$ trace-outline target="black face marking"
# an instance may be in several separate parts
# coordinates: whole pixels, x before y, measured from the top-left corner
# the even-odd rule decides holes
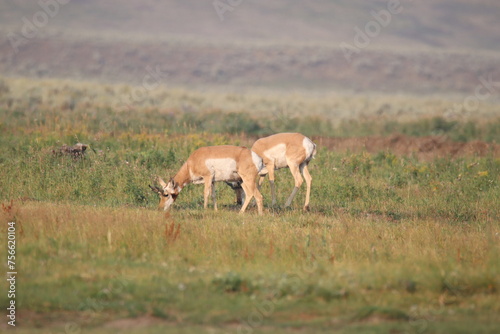
[[[163,193],[165,194],[160,194],[165,198],[172,197],[173,201],[174,200],[178,197],[178,194],[173,194]]]

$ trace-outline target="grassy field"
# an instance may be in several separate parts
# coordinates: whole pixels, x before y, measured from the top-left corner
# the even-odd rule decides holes
[[[250,104],[226,110],[217,109],[224,99],[212,109],[201,102],[210,100],[210,93],[201,100],[181,98],[199,106],[193,111],[174,108],[168,110],[142,105],[119,111],[111,111],[116,100],[109,100],[70,82],[61,94],[54,87],[32,83],[31,95],[20,93],[30,84],[8,79],[1,97],[0,171],[2,242],[6,241],[8,220],[17,222],[18,317],[19,333],[161,333],[168,331],[183,333],[289,333],[329,332],[352,333],[493,333],[498,331],[500,259],[500,158],[496,156],[437,157],[432,161],[420,161],[414,156],[399,156],[386,149],[376,153],[330,151],[321,146],[310,166],[313,182],[310,213],[301,212],[304,190],[300,191],[291,209],[281,207],[293,186],[288,170],[277,172],[278,207],[269,208],[269,186],[263,186],[265,213],[259,217],[254,206],[245,215],[238,215],[233,192],[223,184],[217,185],[219,211],[202,210],[202,187],[190,186],[182,191],[170,216],[156,210],[157,196],[147,188],[156,175],[170,177],[196,147],[223,144],[251,145],[255,136],[294,128],[294,124],[305,124],[298,114],[280,118],[271,113],[254,118],[246,115]],[[421,129],[412,135],[445,134],[458,140],[497,140],[498,119],[483,123],[473,119],[453,122],[437,118],[431,111],[423,121],[405,119],[372,127],[381,135],[409,129]],[[351,124],[351,135],[366,135],[359,122],[339,124],[319,111],[316,121],[300,129],[307,135],[327,135]],[[54,154],[62,144],[73,144],[78,141],[92,145],[83,159]],[[232,118],[233,129],[220,127],[221,114]],[[108,95],[127,87],[109,86]],[[7,308],[7,294],[1,294],[1,306]],[[1,248],[0,257],[6,259],[6,247]],[[285,99],[271,99],[272,107]],[[318,123],[325,127],[317,133]],[[64,101],[63,96],[77,96]]]
[[[0,124],[2,130],[12,128],[20,133],[33,134],[41,132],[41,138],[51,145],[57,141],[70,144],[77,140],[95,142],[99,148],[108,145],[105,141],[108,136],[149,134],[164,135],[203,133],[259,136],[278,132],[297,131],[311,135],[333,137],[353,137],[377,135],[385,136],[398,133],[414,136],[445,135],[455,141],[469,141],[478,140],[500,143],[499,101],[495,98],[478,101],[475,109],[467,108],[463,99],[455,95],[428,96],[397,94],[393,95],[376,93],[359,95],[339,92],[312,92],[300,91],[252,90],[240,93],[208,89],[190,90],[160,85],[151,90],[141,86],[55,79],[40,79],[0,77],[0,105],[3,106]]]

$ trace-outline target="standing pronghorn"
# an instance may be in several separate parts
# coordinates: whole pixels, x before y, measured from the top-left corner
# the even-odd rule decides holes
[[[244,212],[252,198],[255,197],[257,204],[259,214],[262,214],[263,208],[263,201],[262,196],[256,185],[256,179],[263,166],[263,161],[258,155],[247,148],[235,146],[224,145],[218,146],[202,147],[193,152],[174,177],[166,184],[160,177],[158,180],[162,188],[154,187],[150,186],[153,191],[157,192],[160,196],[160,206],[167,212],[176,199],[183,187],[190,183],[196,184],[200,184],[204,183],[204,208],[206,209],[208,205],[208,196],[212,195],[215,210],[217,210],[214,182],[221,181],[241,182],[241,186],[246,196],[242,207],[240,213]]]
[[[257,140],[252,147],[252,151],[258,154],[263,160],[265,166],[260,173],[259,187],[260,187],[266,174],[269,174],[269,178],[272,196],[272,205],[274,206],[276,202],[276,198],[274,180],[274,171],[288,166],[295,180],[295,187],[286,202],[285,206],[290,206],[293,199],[303,182],[301,174],[303,174],[307,187],[304,210],[309,210],[309,204],[312,177],[309,173],[307,165],[316,153],[316,146],[310,139],[299,133],[280,133],[263,138]]]

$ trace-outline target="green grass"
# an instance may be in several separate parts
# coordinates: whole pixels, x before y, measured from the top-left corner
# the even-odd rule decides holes
[[[469,141],[478,140],[500,143],[500,120],[498,113],[499,104],[494,100],[480,103],[475,113],[447,115],[447,110],[454,110],[461,102],[446,96],[439,98],[377,94],[372,96],[340,95],[272,92],[266,94],[255,92],[242,94],[207,91],[202,92],[160,87],[146,92],[142,99],[133,99],[134,92],[145,88],[122,85],[107,85],[89,82],[79,82],[60,80],[41,80],[0,77],[0,130],[6,133],[40,135],[42,140],[62,141],[69,143],[77,140],[91,142],[101,141],[101,145],[116,145],[115,141],[126,139],[133,134],[147,134],[168,135],[202,133],[260,136],[280,132],[300,132],[310,136],[356,137],[361,136],[382,136],[398,133],[414,136],[425,136],[434,135],[445,136],[455,141]]]
[[[228,207],[218,212],[179,208],[167,221],[158,211],[136,208],[114,208],[61,204],[27,202],[14,204],[15,219],[23,231],[19,236],[18,264],[20,273],[18,304],[20,309],[43,315],[42,326],[56,325],[62,319],[88,329],[102,326],[116,319],[152,317],[161,323],[195,326],[242,326],[322,329],[333,323],[346,330],[351,326],[380,322],[410,328],[412,320],[427,319],[430,327],[435,322],[452,322],[465,316],[473,324],[480,318],[493,323],[499,310],[497,300],[499,265],[497,236],[500,229],[497,223],[473,223],[458,225],[437,220],[406,219],[396,222],[376,216],[357,217],[343,212],[331,215],[290,211],[258,217],[255,212],[240,216]],[[21,311],[19,322],[32,327],[38,318],[29,312],[24,319]]]
[[[198,134],[171,136],[160,134],[137,134],[125,133],[114,136],[100,134],[98,139],[90,134],[79,135],[94,148],[82,159],[56,155],[52,151],[58,144],[53,133],[43,136],[39,134],[18,136],[14,134],[1,137],[0,142],[5,149],[0,157],[2,178],[0,184],[5,199],[26,198],[41,201],[73,202],[81,204],[115,206],[131,205],[153,208],[158,200],[146,185],[153,182],[156,175],[167,177],[173,176],[182,163],[194,149],[201,146],[236,143],[230,136]],[[498,217],[499,186],[500,160],[495,157],[450,159],[437,159],[431,162],[422,162],[410,157],[397,157],[388,151],[373,155],[367,153],[339,154],[321,148],[318,157],[311,165],[311,172],[314,176],[315,190],[311,197],[316,211],[330,215],[340,208],[356,216],[370,215],[381,216],[398,221],[404,218],[441,218],[447,221],[456,222],[484,221]],[[186,188],[176,205],[180,208],[197,208],[201,200],[200,191],[195,185]],[[293,187],[292,179],[284,169],[278,175],[278,194],[281,204]],[[221,184],[218,188],[227,204],[232,195],[228,188]],[[267,196],[269,191],[266,184],[263,195]]]
[[[108,116],[104,109],[82,122],[84,111],[67,114],[38,107],[30,111],[10,109],[3,113],[0,156],[1,222],[17,221],[18,309],[20,332],[32,333],[61,332],[180,332],[324,332],[359,333],[414,332],[418,333],[477,332],[492,333],[498,330],[500,259],[499,239],[500,227],[500,158],[492,156],[436,159],[428,162],[383,151],[376,154],[331,152],[322,147],[310,165],[313,182],[310,213],[301,211],[305,190],[301,189],[291,208],[282,207],[294,184],[288,170],[277,171],[278,207],[269,208],[270,189],[266,182],[262,188],[266,213],[258,217],[255,206],[239,216],[233,192],[223,184],[217,186],[219,211],[202,210],[202,187],[191,185],[182,191],[169,217],[155,209],[159,198],[147,188],[156,175],[171,177],[195,148],[207,145],[230,144],[252,145],[249,136],[206,132],[188,124],[177,132],[163,129],[161,118],[148,119],[149,112],[116,114],[109,132],[100,126]],[[90,144],[92,148],[83,159],[54,155],[53,148],[78,140]],[[6,294],[1,294],[1,307],[7,307]],[[5,223],[2,228],[2,243],[7,235]],[[2,247],[0,257],[6,259],[6,247]]]

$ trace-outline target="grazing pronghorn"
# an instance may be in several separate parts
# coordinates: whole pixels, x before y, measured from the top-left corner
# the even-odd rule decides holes
[[[290,206],[292,201],[303,182],[302,174],[303,174],[307,187],[304,210],[308,210],[310,197],[311,184],[312,178],[308,170],[308,164],[316,153],[316,145],[307,137],[299,133],[281,133],[262,138],[257,140],[252,147],[252,151],[259,155],[263,160],[265,166],[260,173],[259,189],[266,174],[269,174],[269,180],[271,188],[272,198],[272,205],[274,206],[276,202],[276,198],[274,180],[274,171],[288,166],[295,180],[295,186],[292,192],[286,201],[285,206]]]
[[[161,178],[157,178],[162,188],[149,186],[152,190],[160,195],[160,206],[167,212],[176,199],[183,187],[190,183],[197,184],[204,184],[204,208],[206,209],[208,205],[208,199],[211,193],[214,204],[214,209],[217,210],[215,191],[214,183],[218,181],[241,182],[241,186],[246,196],[242,207],[240,213],[244,212],[252,198],[255,197],[257,204],[259,214],[262,214],[263,208],[263,201],[262,196],[256,185],[256,181],[258,174],[264,166],[262,160],[258,155],[247,148],[243,147],[225,145],[223,146],[213,146],[200,148],[193,152],[174,177],[166,184]]]

